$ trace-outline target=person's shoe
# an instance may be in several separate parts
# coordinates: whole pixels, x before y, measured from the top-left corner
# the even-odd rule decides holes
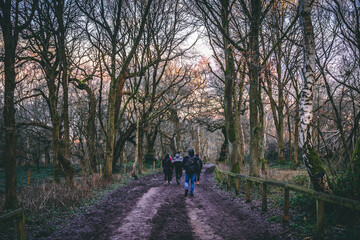
[[[167,185],[168,183],[169,182],[165,181],[164,185]]]
[[[198,186],[199,182],[199,181],[197,181],[196,183]]]
[[[185,197],[188,196],[188,189],[185,189],[185,194],[184,195]]]
[[[173,182],[171,181],[168,183],[171,184]]]
[[[193,197],[195,195],[192,193],[190,193],[190,197]]]

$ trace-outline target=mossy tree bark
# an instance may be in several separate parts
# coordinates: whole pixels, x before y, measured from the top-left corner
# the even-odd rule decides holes
[[[302,28],[303,36],[304,60],[304,67],[301,74],[303,81],[303,85],[300,97],[300,139],[299,143],[302,150],[303,158],[306,167],[311,180],[315,188],[315,190],[330,193],[332,192],[328,184],[328,179],[320,158],[315,150],[313,146],[312,139],[313,103],[313,87],[315,80],[315,40],[311,16],[311,5],[312,1],[306,0],[299,0],[300,22]]]
[[[259,85],[260,63],[259,40],[259,36],[261,16],[261,7],[262,5],[260,0],[252,0],[251,3],[250,30],[250,53],[248,57],[249,72],[250,82],[250,172],[249,174],[253,176],[259,176],[259,142],[260,138],[259,119],[259,110],[258,106],[259,102]]]
[[[236,128],[240,125],[235,121],[240,120],[239,117],[235,116],[234,111],[233,101],[234,95],[234,86],[236,78],[236,73],[234,55],[231,44],[225,36],[223,36],[223,49],[225,57],[225,69],[224,73],[225,79],[224,104],[225,120],[225,126],[229,142],[228,143],[229,158],[231,165],[231,171],[236,173],[240,173],[240,156],[241,152],[240,148],[239,131],[240,130]],[[226,35],[229,35],[229,30],[230,14],[231,10],[229,1],[221,1],[222,7],[221,9],[222,27],[224,30]]]

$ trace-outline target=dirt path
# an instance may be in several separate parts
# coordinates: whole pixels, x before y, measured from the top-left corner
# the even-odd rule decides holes
[[[195,185],[195,197],[184,197],[184,186],[173,183],[168,186],[163,185],[163,178],[161,174],[152,175],[130,183],[114,192],[87,213],[74,219],[66,226],[52,236],[44,239],[109,239],[113,240],[122,239],[196,239],[204,240],[213,239],[286,239],[286,231],[280,223],[270,223],[266,220],[267,216],[260,211],[252,210],[250,205],[230,193],[218,189],[215,184],[211,165],[205,165],[200,181],[200,185]]]

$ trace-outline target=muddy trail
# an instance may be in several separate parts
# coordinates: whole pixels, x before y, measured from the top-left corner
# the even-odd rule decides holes
[[[194,197],[184,197],[184,175],[180,185],[174,183],[164,186],[163,175],[159,173],[136,180],[116,190],[84,214],[74,218],[51,236],[42,239],[71,239],[75,240],[86,239],[108,239],[112,240],[121,239],[188,239],[275,239],[288,239],[286,227],[280,223],[273,223],[266,220],[269,216],[256,209],[252,210],[251,204],[245,203],[244,199],[234,197],[232,193],[221,190],[216,185],[213,174],[214,166],[206,163],[202,172],[199,185],[195,186]]]

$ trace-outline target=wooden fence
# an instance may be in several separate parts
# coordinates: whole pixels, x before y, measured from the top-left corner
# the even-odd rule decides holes
[[[286,222],[290,220],[289,207],[289,190],[294,191],[300,193],[308,194],[316,200],[317,229],[317,239],[324,239],[324,202],[328,202],[334,204],[350,208],[354,210],[360,211],[360,202],[324,193],[315,191],[298,186],[277,181],[237,174],[219,169],[218,166],[215,166],[215,170],[216,176],[219,182],[223,182],[226,180],[227,184],[227,188],[230,190],[231,178],[235,178],[235,191],[238,196],[239,192],[239,182],[240,178],[246,180],[246,201],[251,202],[250,195],[251,184],[252,182],[261,184],[262,206],[262,210],[265,211],[267,210],[267,186],[269,185],[279,187],[284,189],[283,194],[284,194],[283,209],[283,218]]]
[[[10,212],[1,216],[0,217],[0,223],[11,220],[16,219],[16,227],[17,239],[20,240],[25,240],[25,215],[23,209],[17,209],[17,210]]]

